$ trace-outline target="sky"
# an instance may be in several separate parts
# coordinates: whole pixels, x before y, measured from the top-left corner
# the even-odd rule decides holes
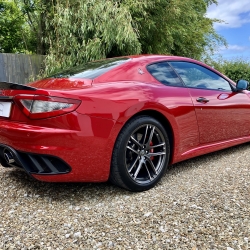
[[[218,5],[213,4],[209,8],[207,14],[208,17],[213,18],[220,19],[224,21],[223,23],[215,23],[214,27],[218,34],[222,35],[227,41],[229,47],[220,47],[216,54],[221,56],[225,59],[231,60],[234,59],[241,59],[250,61],[250,0],[217,0]]]

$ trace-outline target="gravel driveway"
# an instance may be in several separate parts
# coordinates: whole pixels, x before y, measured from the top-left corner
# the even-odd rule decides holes
[[[145,249],[189,249],[193,250],[204,249],[250,249],[250,143],[186,161],[172,166],[159,184],[149,191],[141,193],[131,193],[106,183],[96,184],[58,184],[44,183],[33,180],[23,172],[19,170],[0,168],[0,199],[1,203],[0,236],[0,249]]]

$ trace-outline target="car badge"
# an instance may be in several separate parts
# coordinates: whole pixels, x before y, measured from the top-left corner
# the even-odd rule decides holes
[[[143,70],[139,68],[138,71],[138,73],[142,75],[143,73],[144,75],[144,71]]]

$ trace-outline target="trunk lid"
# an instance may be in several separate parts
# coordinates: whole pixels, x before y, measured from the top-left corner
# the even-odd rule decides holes
[[[59,90],[64,91],[82,89],[87,88],[91,86],[92,82],[92,80],[91,79],[87,79],[67,78],[45,78],[47,79],[40,80],[32,83],[28,85],[29,87],[41,89],[52,90]]]

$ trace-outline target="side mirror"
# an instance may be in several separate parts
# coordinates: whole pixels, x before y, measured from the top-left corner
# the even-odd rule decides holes
[[[237,83],[236,87],[237,91],[240,91],[248,89],[249,85],[249,82],[245,80],[238,80]]]

